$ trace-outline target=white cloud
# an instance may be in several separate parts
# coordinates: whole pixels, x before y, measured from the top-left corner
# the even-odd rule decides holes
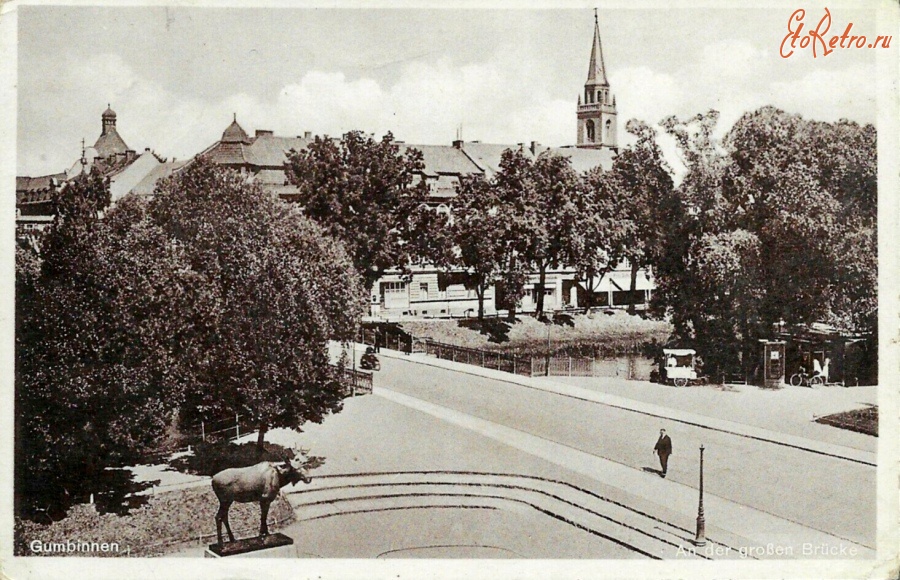
[[[31,175],[62,170],[76,160],[82,136],[90,146],[99,134],[101,113],[108,101],[118,113],[119,132],[130,146],[139,150],[152,146],[159,154],[181,158],[194,155],[217,140],[235,112],[245,129],[269,129],[286,136],[309,131],[336,135],[354,128],[381,135],[390,129],[397,138],[413,143],[450,143],[461,123],[464,139],[508,143],[536,140],[547,145],[572,144],[575,136],[575,103],[557,98],[547,86],[545,72],[511,48],[494,53],[481,63],[457,65],[447,58],[430,63],[414,60],[405,65],[397,81],[387,87],[370,78],[348,79],[342,72],[311,70],[267,100],[243,90],[212,100],[180,95],[149,79],[143,78],[118,55],[99,54],[80,62],[58,60],[44,78],[51,78],[37,99],[19,101],[28,125],[20,128],[19,171]],[[708,45],[696,62],[686,63],[676,70],[658,72],[646,66],[613,69],[609,78],[618,103],[621,144],[632,142],[623,128],[629,119],[636,117],[652,124],[671,114],[685,117],[714,108],[721,112],[719,131],[722,135],[744,112],[769,103],[816,119],[833,120],[847,116],[863,120],[874,119],[874,70],[871,66],[844,70],[817,69],[793,82],[772,82],[769,78],[775,56],[739,40]]]

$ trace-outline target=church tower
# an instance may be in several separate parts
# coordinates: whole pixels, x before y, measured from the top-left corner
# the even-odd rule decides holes
[[[577,147],[598,149],[607,148],[617,152],[617,115],[615,99],[610,92],[610,86],[607,79],[600,38],[598,16],[595,8],[595,26],[587,80],[584,87],[584,93],[578,98],[577,117],[578,126],[577,133]]]

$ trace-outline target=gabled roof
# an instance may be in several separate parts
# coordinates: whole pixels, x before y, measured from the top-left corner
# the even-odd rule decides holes
[[[246,156],[249,163],[260,167],[277,168],[283,167],[286,159],[286,152],[292,149],[299,150],[307,147],[313,140],[299,137],[281,137],[267,134],[257,136],[246,150]]]
[[[580,174],[600,166],[606,171],[612,168],[613,162],[616,155],[613,151],[608,148],[593,149],[570,147],[543,147],[538,150],[538,155],[542,155],[547,154],[564,156],[570,159],[573,169]]]
[[[459,149],[448,145],[425,145],[401,144],[400,149],[403,154],[409,149],[413,148],[422,152],[425,168],[424,173],[431,178],[440,175],[465,175],[483,173],[482,169],[477,165]]]
[[[16,205],[25,204],[44,203],[50,201],[53,188],[61,184],[66,180],[66,173],[60,173],[36,177],[20,176],[16,176]]]
[[[490,144],[475,142],[466,142],[461,145],[460,149],[488,178],[498,171],[503,152],[509,149],[515,150],[520,148],[518,145]],[[522,146],[521,149],[527,157],[533,158],[531,150]]]
[[[180,169],[187,164],[190,160],[174,161],[160,164],[155,167],[140,181],[131,190],[131,192],[139,195],[150,195],[154,194],[157,182],[162,179],[169,176]]]

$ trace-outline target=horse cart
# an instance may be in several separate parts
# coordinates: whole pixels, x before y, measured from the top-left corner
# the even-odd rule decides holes
[[[705,377],[698,377],[695,366],[695,361],[696,351],[693,349],[663,349],[663,357],[664,365],[662,371],[663,382],[667,384],[671,384],[677,387],[684,387],[690,385],[701,384],[706,382]]]

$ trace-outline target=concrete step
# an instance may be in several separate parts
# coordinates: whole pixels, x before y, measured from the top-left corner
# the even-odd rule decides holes
[[[738,558],[737,546],[729,546],[713,537],[708,539],[708,549],[693,546],[693,531],[649,516],[610,501],[598,495],[565,483],[524,475],[460,472],[402,472],[375,474],[344,474],[315,478],[310,486],[287,494],[288,499],[295,508],[298,520],[310,520],[347,514],[398,509],[456,507],[499,509],[510,511],[535,510],[586,532],[600,536],[653,558],[715,559],[723,557]]]

